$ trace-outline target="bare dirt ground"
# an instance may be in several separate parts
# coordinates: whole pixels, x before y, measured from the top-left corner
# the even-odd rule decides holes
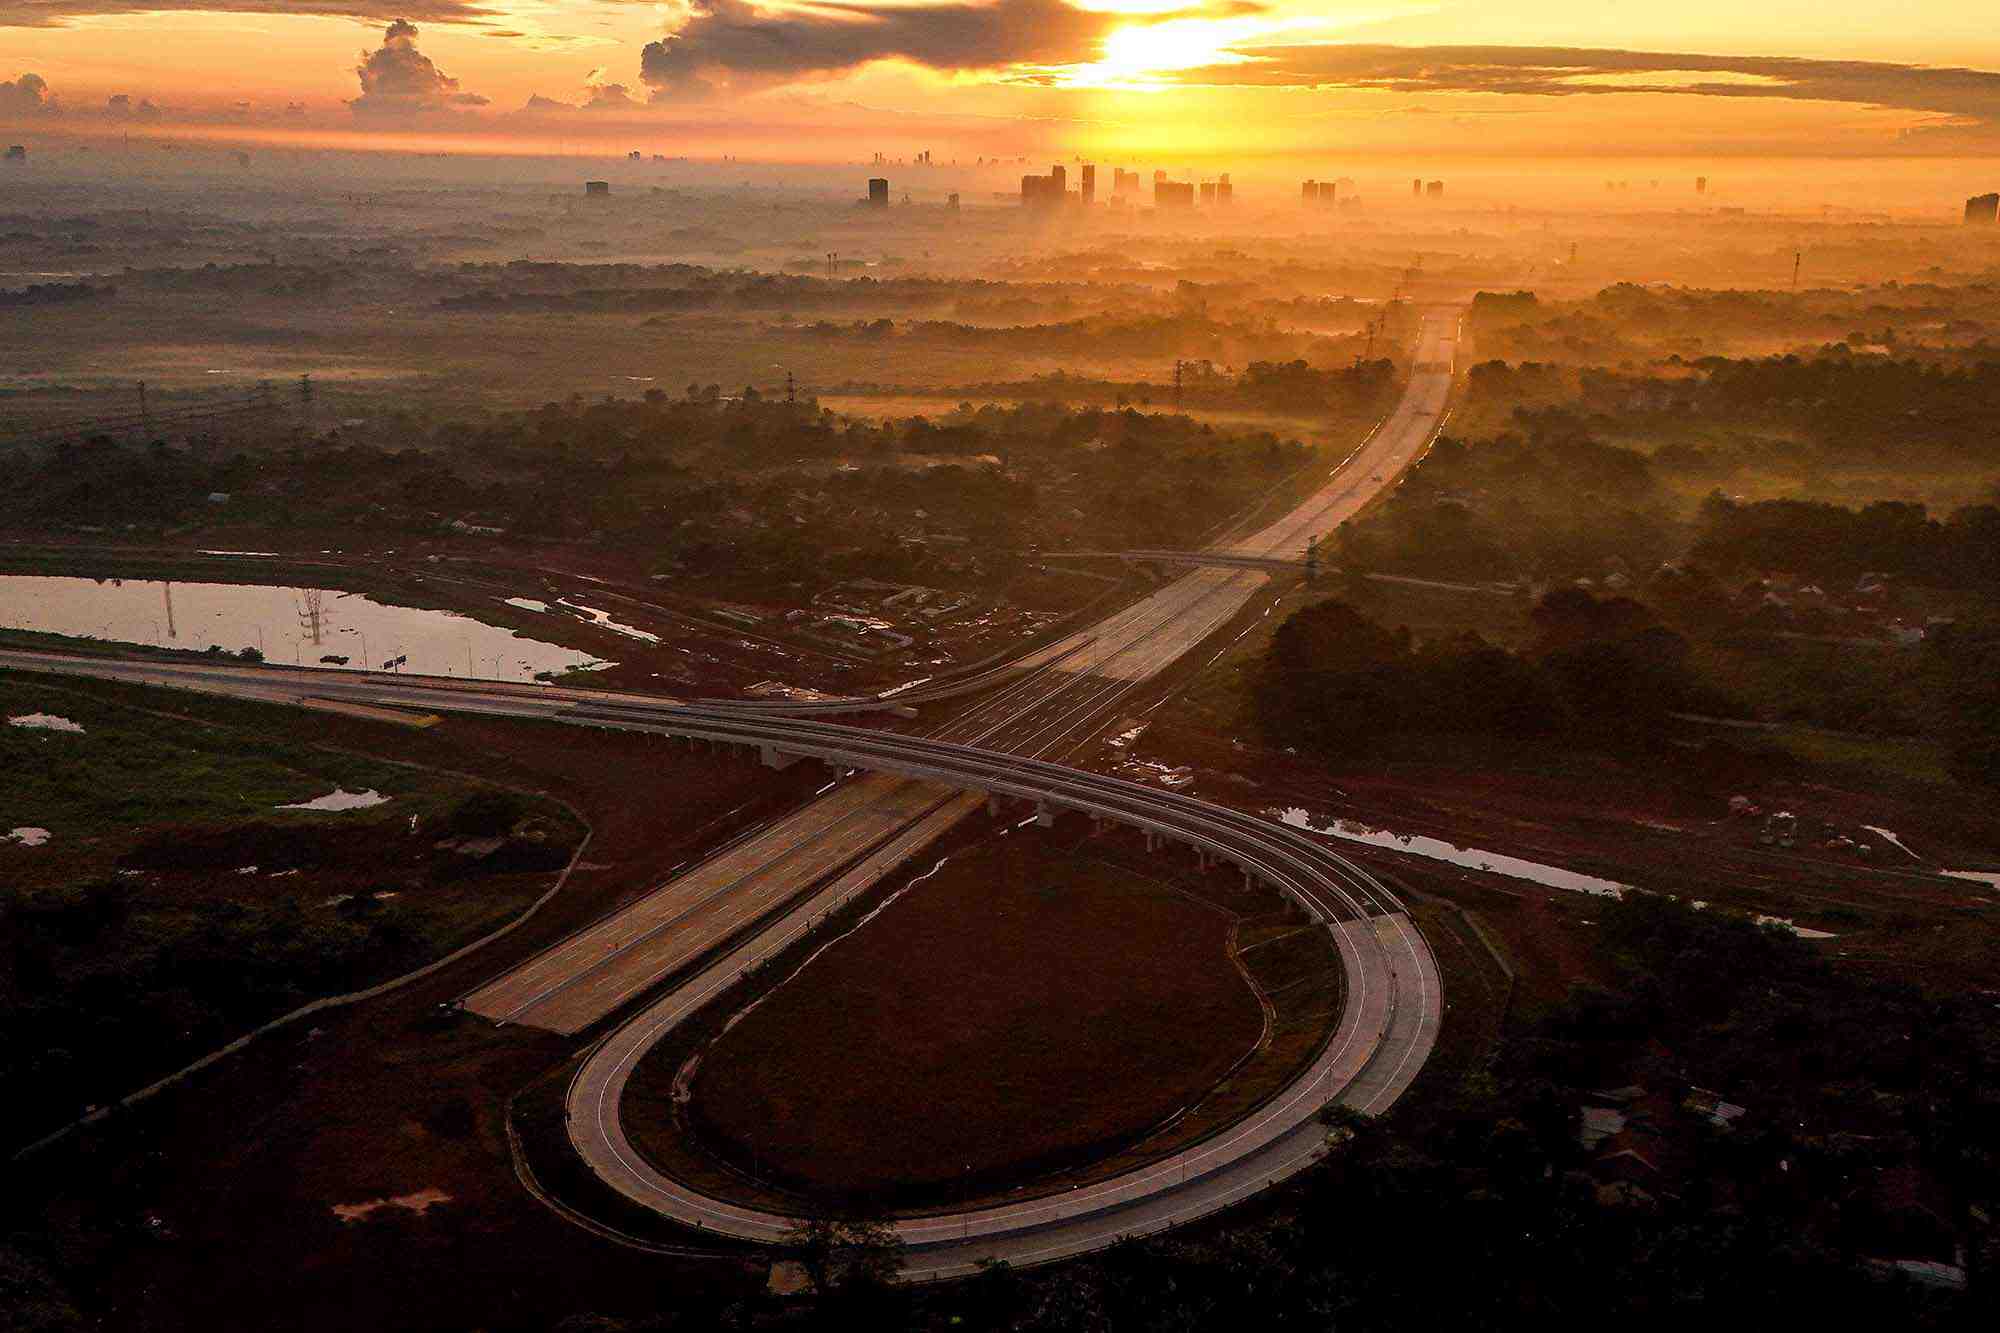
[[[641,1148],[669,1169],[735,1197],[918,1209],[974,1198],[1015,1198],[1130,1168],[1238,1119],[1315,1052],[1339,1006],[1338,963],[1329,944],[1277,895],[1146,852],[1118,834],[1091,834],[1079,819],[1050,832],[974,833],[938,872],[920,880],[935,858],[903,878],[916,881],[870,925],[811,959],[786,960],[754,1008],[730,999],[642,1062],[627,1102],[627,1122]],[[685,1105],[673,1100],[677,1077],[692,1093]]]

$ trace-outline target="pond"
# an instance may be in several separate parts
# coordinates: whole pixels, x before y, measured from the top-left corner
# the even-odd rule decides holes
[[[202,651],[214,645],[229,653],[256,648],[272,664],[386,669],[390,662],[411,673],[525,681],[540,672],[607,665],[588,653],[535,640],[452,612],[386,604],[357,593],[261,585],[0,575],[0,627]]]
[[[1317,824],[1304,808],[1293,807],[1265,813],[1290,826],[1394,851],[1400,851],[1490,873],[1533,881],[1549,887],[1614,898],[1621,897],[1628,886],[1595,876],[1519,858],[1456,845],[1429,836],[1400,834],[1341,819]]]

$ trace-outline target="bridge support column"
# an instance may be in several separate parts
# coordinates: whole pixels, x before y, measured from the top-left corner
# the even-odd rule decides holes
[[[781,752],[775,746],[767,744],[761,747],[760,755],[763,766],[770,769],[781,771],[796,763],[799,756]]]
[[[1000,798],[989,794],[986,801],[986,813],[991,818],[998,818],[1002,811],[1002,804]]]
[[[1038,828],[1052,828],[1056,822],[1056,810],[1046,802],[1037,801],[1035,819]]]

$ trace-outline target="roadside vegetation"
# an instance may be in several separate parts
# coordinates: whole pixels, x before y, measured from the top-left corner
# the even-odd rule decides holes
[[[1185,416],[1051,403],[973,407],[877,424],[797,403],[691,384],[681,397],[654,390],[641,399],[551,402],[537,411],[427,426],[407,418],[400,448],[330,439],[315,447],[227,451],[94,441],[56,446],[0,502],[0,526],[35,533],[105,532],[187,540],[225,523],[233,531],[448,537],[604,545],[653,574],[708,579],[709,585],[770,592],[796,581],[856,577],[903,580],[941,574],[997,586],[1019,575],[1031,544],[1116,547],[1170,544],[1210,528],[1316,457],[1313,447],[1263,431],[1221,431]],[[1385,410],[1395,388],[1388,375],[1370,372],[1352,390],[1358,413]]]
[[[3,1138],[17,1146],[94,1105],[109,1101],[310,999],[365,987],[431,960],[495,927],[521,909],[563,864],[581,831],[562,808],[460,778],[315,745],[312,715],[273,707],[232,704],[229,721],[153,711],[161,696],[142,689],[0,673],[0,766],[9,776],[0,814],[0,894],[0,1077],[10,1089]],[[282,809],[339,794],[354,801],[349,809]]]

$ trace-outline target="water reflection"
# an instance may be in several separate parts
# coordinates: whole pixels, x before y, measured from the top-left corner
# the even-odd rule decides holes
[[[426,674],[523,681],[540,672],[604,665],[590,654],[531,639],[453,612],[388,605],[357,593],[244,584],[109,580],[54,576],[0,576],[0,627],[203,651],[214,645],[234,656],[253,649],[270,662],[309,667],[394,669]]]

